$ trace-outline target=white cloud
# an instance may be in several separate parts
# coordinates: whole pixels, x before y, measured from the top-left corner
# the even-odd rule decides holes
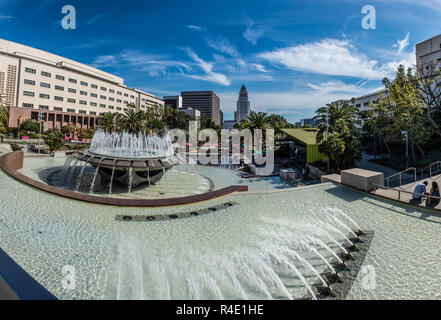
[[[103,67],[114,66],[118,64],[119,62],[117,57],[113,55],[103,55],[97,57],[92,64],[92,66],[97,67]]]
[[[219,35],[215,38],[207,38],[206,41],[207,45],[216,50],[222,53],[224,53],[234,57],[239,55],[237,50],[234,44],[231,43],[228,38],[221,35]]]
[[[255,25],[254,21],[248,18],[247,19],[247,27],[243,34],[244,38],[249,42],[254,45],[256,45],[259,39],[265,35],[268,30],[268,27],[264,26],[255,26]]]
[[[116,55],[105,55],[97,57],[92,64],[95,67],[112,67],[134,68],[138,71],[147,72],[152,78],[166,73],[168,69],[174,68],[182,73],[185,71],[192,71],[191,67],[186,63],[175,60],[171,60],[165,55],[144,54],[133,50],[125,50]]]
[[[198,75],[184,74],[186,77],[194,79],[207,81],[216,83],[221,85],[228,86],[232,83],[224,74],[213,72],[213,64],[205,61],[197,56],[195,52],[194,52],[189,48],[182,48],[192,60],[195,61],[198,66],[204,71],[205,75]]]
[[[342,99],[350,99],[354,97],[360,96],[381,90],[381,87],[375,88],[368,88],[357,85],[348,84],[338,81],[327,82],[316,84],[311,83],[307,84],[308,89],[300,91],[253,92],[249,90],[249,95],[252,110],[273,113],[277,113],[288,117],[292,116],[301,117],[308,117],[314,114],[317,109],[329,103]],[[226,112],[231,112],[235,111],[237,98],[237,92],[219,92],[222,105],[222,109]]]
[[[95,23],[103,18],[104,18],[105,14],[100,14],[98,15],[97,15],[93,17],[87,21],[86,21],[85,25],[90,25]]]
[[[203,29],[201,26],[193,25],[188,25],[187,28],[190,29],[200,31],[204,30]]]
[[[378,65],[377,61],[368,59],[369,58],[360,53],[346,40],[325,39],[318,42],[283,48],[268,52],[258,54],[259,57],[277,65],[281,65],[289,69],[314,73],[330,75],[358,77],[370,79],[379,79],[384,78],[385,74]]]
[[[405,37],[405,38],[401,40],[397,40],[397,43],[392,46],[398,48],[397,53],[398,55],[402,53],[403,50],[407,47],[408,47],[409,43],[409,32],[408,32]]]

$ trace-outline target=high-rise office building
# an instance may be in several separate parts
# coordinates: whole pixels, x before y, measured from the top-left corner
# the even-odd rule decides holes
[[[164,106],[164,101],[151,94],[135,89],[128,88],[124,83],[124,79],[81,63],[47,52],[9,41],[0,39],[0,93],[5,93],[4,104],[10,109],[9,126],[14,128],[18,126],[18,120],[21,116],[25,120],[39,118],[39,110],[44,110],[45,129],[59,128],[72,123],[78,127],[89,128],[95,128],[98,116],[102,113],[109,112],[123,113],[129,109],[128,105],[132,106],[137,110],[145,110],[151,106],[157,105]]]
[[[250,102],[248,98],[248,92],[244,84],[240,89],[239,96],[237,103],[237,110],[235,113],[235,120],[238,124],[241,120],[248,118],[249,115],[251,110]]]
[[[434,37],[417,44],[416,45],[416,58],[417,66],[429,67],[427,64],[433,64],[441,66],[441,35],[439,35]]]
[[[176,110],[178,110],[182,108],[182,97],[180,96],[164,96],[163,98],[165,105],[165,106],[170,107]]]
[[[200,111],[202,116],[206,116],[212,119],[212,121],[221,126],[220,101],[218,96],[212,91],[188,91],[181,93],[182,98],[182,102],[183,108],[193,108]]]

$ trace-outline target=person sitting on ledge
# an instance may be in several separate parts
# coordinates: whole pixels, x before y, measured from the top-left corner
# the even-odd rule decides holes
[[[419,202],[421,201],[423,196],[428,194],[426,190],[428,183],[429,182],[425,181],[422,183],[417,184],[413,192],[411,202]]]
[[[440,198],[439,200],[440,195],[440,191],[437,182],[432,182],[432,187],[430,191],[430,196],[428,197],[426,202],[426,206],[430,207],[434,207],[438,205],[440,202]],[[439,198],[434,198],[433,197],[437,197]],[[431,196],[434,196],[432,197],[429,197]]]

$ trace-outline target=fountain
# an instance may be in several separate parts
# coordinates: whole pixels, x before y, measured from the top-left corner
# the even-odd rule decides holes
[[[66,161],[66,168],[75,158],[75,165],[79,162],[85,162],[77,179],[77,190],[81,182],[82,176],[85,168],[88,164],[96,168],[90,188],[90,193],[93,193],[98,174],[100,175],[101,183],[108,183],[109,187],[109,193],[112,194],[112,184],[116,182],[127,187],[129,194],[133,188],[142,184],[146,184],[150,185],[158,183],[164,175],[174,164],[174,153],[171,140],[167,132],[162,137],[155,133],[147,134],[143,132],[136,134],[124,132],[116,132],[108,133],[98,129],[94,136],[89,150],[76,152],[70,156]]]

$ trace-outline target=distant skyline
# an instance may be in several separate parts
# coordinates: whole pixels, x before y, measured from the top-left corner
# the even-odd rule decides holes
[[[127,86],[141,89],[161,97],[178,94],[182,91],[213,90],[220,98],[225,120],[233,119],[239,91],[243,83],[247,87],[253,111],[262,111],[284,115],[291,123],[314,116],[315,110],[331,101],[368,94],[381,88],[381,80],[384,76],[393,77],[394,71],[400,63],[409,66],[415,64],[414,44],[441,33],[441,0],[380,0],[367,2],[355,0],[335,0],[209,1],[120,1],[116,0],[72,1],[43,0],[36,2],[20,0],[1,0],[0,5],[0,37],[57,54],[123,77]],[[76,8],[77,30],[64,30],[61,26],[61,8],[68,3]],[[367,4],[373,5],[376,9],[377,22],[375,30],[362,30],[362,7]]]

